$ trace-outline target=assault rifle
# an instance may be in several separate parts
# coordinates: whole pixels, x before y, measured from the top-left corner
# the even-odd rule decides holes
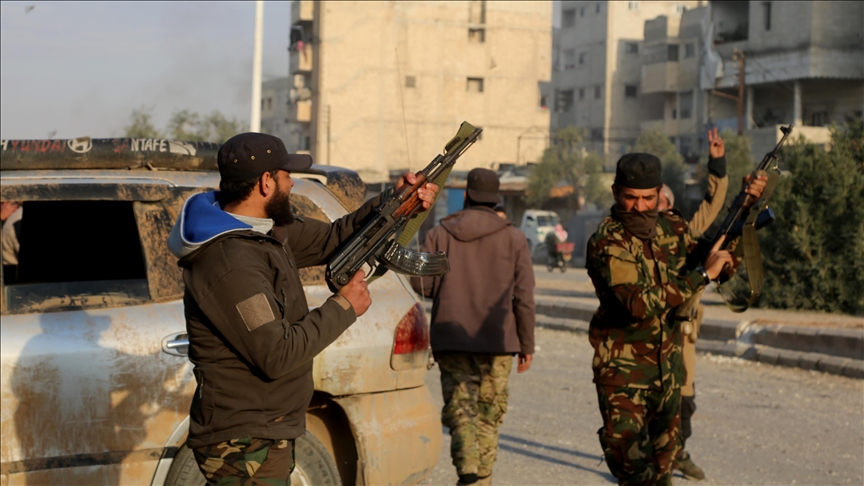
[[[371,282],[385,273],[389,269],[402,274],[418,276],[432,276],[443,275],[449,271],[449,264],[444,252],[428,253],[415,252],[405,248],[421,225],[428,212],[423,213],[422,203],[417,194],[417,190],[430,181],[442,188],[457,159],[477,140],[483,130],[463,121],[454,138],[444,146],[444,155],[438,154],[427,167],[416,173],[417,179],[414,185],[407,184],[385,196],[372,219],[343,246],[327,265],[325,276],[331,291],[336,292],[349,282],[353,275],[365,265],[372,267],[372,273],[367,280]],[[393,238],[401,228],[398,239]]]
[[[701,240],[694,252],[688,255],[686,267],[690,271],[704,262],[710,251],[721,237],[726,236],[721,248],[726,250],[736,236],[742,235],[746,275],[742,277],[747,283],[749,288],[742,291],[747,295],[730,295],[738,290],[729,290],[725,292],[721,282],[721,291],[732,311],[742,312],[758,300],[762,289],[762,268],[761,253],[756,230],[774,221],[774,214],[768,206],[768,202],[779,180],[780,171],[777,162],[779,150],[792,132],[792,125],[779,127],[783,135],[773,150],[765,155],[751,176],[767,175],[768,180],[762,195],[756,204],[748,208],[754,201],[753,196],[747,194],[743,188],[729,208],[726,217],[713,237]],[[694,315],[695,308],[701,298],[701,291],[676,309],[676,315],[679,319],[688,320]]]

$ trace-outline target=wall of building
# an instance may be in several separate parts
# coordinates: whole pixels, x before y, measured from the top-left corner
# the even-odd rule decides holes
[[[541,84],[550,80],[551,62],[552,2],[317,2],[318,46],[319,61],[315,66],[314,157],[357,170],[369,183],[388,178],[390,171],[422,168],[439,152],[464,120],[484,129],[483,138],[460,159],[460,169],[492,167],[501,162],[522,163],[537,161],[546,145],[550,111],[540,106]],[[468,29],[483,29],[484,42],[471,42]],[[482,79],[482,92],[473,91],[476,84],[468,78]],[[476,16],[485,4],[485,19]]]

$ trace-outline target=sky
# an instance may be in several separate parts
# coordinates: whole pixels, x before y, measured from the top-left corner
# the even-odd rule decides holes
[[[218,110],[229,117],[236,117],[248,124],[250,113],[255,2],[240,2],[5,2],[0,2],[0,139],[11,139],[67,138],[85,136],[104,138],[122,136],[133,109],[151,107],[155,126],[164,130],[173,110],[188,109],[203,115]],[[263,81],[288,76],[288,36],[291,20],[291,2],[266,1],[264,6]]]

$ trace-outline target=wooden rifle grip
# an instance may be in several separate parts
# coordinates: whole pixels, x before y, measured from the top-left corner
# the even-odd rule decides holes
[[[423,186],[428,181],[425,173],[421,172],[416,174],[417,178],[417,182],[413,185],[407,187],[401,194],[403,196],[407,194],[407,198],[394,213],[395,218],[411,214],[418,206],[422,204],[416,191]]]

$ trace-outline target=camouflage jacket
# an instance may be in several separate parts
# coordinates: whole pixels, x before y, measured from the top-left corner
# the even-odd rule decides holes
[[[681,387],[684,383],[680,328],[671,311],[704,287],[702,274],[696,270],[685,273],[684,267],[687,253],[695,248],[696,242],[686,222],[678,211],[671,210],[658,215],[656,237],[649,241],[640,240],[627,231],[621,222],[611,216],[603,220],[589,241],[586,255],[586,267],[601,303],[590,324],[589,339],[595,350],[592,366],[596,384],[658,390]]]

